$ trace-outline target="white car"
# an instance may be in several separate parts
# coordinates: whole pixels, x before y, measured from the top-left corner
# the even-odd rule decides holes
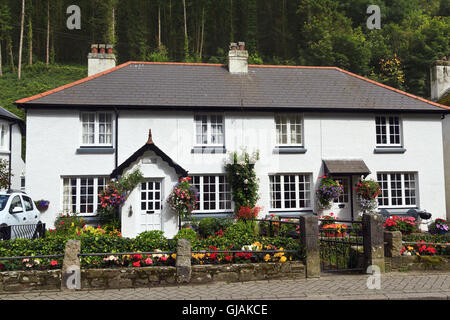
[[[20,238],[34,238],[39,236],[44,231],[43,226],[40,220],[40,213],[32,199],[22,191],[9,190],[7,191],[0,192],[0,240],[4,240]]]

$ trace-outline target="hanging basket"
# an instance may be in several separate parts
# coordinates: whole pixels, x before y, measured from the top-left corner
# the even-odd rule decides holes
[[[46,211],[48,209],[49,205],[50,202],[47,200],[37,200],[39,201],[35,201],[35,204],[38,210],[42,212]]]

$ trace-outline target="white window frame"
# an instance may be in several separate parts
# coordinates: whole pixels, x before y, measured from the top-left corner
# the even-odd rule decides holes
[[[9,151],[9,133],[10,135],[9,129],[9,125],[6,123],[0,123],[0,150],[5,151]]]
[[[73,203],[72,202],[72,194],[69,194],[69,201],[67,205],[69,209],[67,210],[63,207],[65,206],[65,202],[64,198],[65,196],[64,189],[64,183],[65,179],[76,179],[76,205],[75,203],[76,208],[75,213],[80,216],[93,216],[97,215],[98,208],[100,204],[98,197],[99,192],[98,188],[99,184],[99,179],[106,179],[104,187],[108,184],[109,177],[100,175],[98,176],[65,176],[61,177],[61,184],[62,188],[61,193],[61,205],[60,203],[61,212],[68,213],[73,213],[72,210]],[[94,191],[93,202],[93,212],[91,213],[84,212],[80,212],[81,204],[81,179],[93,179],[93,187]],[[71,187],[69,184],[69,188]]]
[[[199,189],[198,187],[199,200],[198,205],[199,209],[193,211],[193,214],[212,213],[228,213],[234,211],[234,204],[232,200],[231,185],[227,182],[226,175],[222,174],[192,174],[188,175],[193,179],[198,176],[199,180]],[[204,177],[209,175],[209,177],[214,176],[215,178],[214,184],[215,186],[215,205],[216,209],[204,209]],[[220,178],[218,177],[223,177],[225,182],[228,186],[227,191],[225,194],[229,193],[229,204],[230,208],[220,209],[220,205],[222,201],[220,199]],[[194,184],[192,180],[192,186]]]
[[[277,173],[275,174],[269,174],[268,178],[269,192],[270,211],[283,211],[287,212],[294,211],[303,211],[312,210],[313,203],[312,192],[313,185],[312,182],[312,173]],[[286,208],[285,203],[284,177],[287,176],[292,176],[292,174],[295,178],[295,200],[296,206],[293,208]],[[271,178],[276,176],[280,177],[280,194],[281,208],[273,207],[273,194],[272,185]],[[309,178],[309,186],[308,199],[300,199],[299,196],[300,189],[299,186],[299,177],[302,176]],[[309,201],[309,206],[301,207],[300,200]]]
[[[299,113],[288,113],[286,114],[280,113],[274,115],[275,130],[276,138],[276,146],[280,147],[284,146],[303,147],[304,145],[304,115]],[[300,143],[296,142],[292,144],[292,129],[291,131],[292,123],[292,119],[299,117],[300,123]],[[286,143],[281,142],[279,133],[277,129],[278,124],[277,121],[280,117],[280,119],[286,118]]]
[[[388,198],[387,196],[388,201],[388,205],[379,205],[378,203],[378,208],[418,208],[419,206],[418,178],[418,172],[377,172],[377,181],[379,181],[378,176],[379,175],[383,174],[387,175],[387,186]],[[402,205],[392,204],[392,198],[391,176],[395,174],[400,174],[401,188],[401,197]],[[415,189],[414,187],[415,194],[414,198],[415,200],[415,204],[405,205],[406,201],[405,190],[406,192],[405,183],[405,175],[413,175],[414,179]],[[379,185],[382,187],[382,184]]]
[[[223,147],[225,144],[225,117],[223,113],[197,113],[195,114],[194,115],[194,124],[193,122],[194,130],[194,146],[201,147]],[[222,118],[223,138],[223,143],[212,143],[212,124],[211,117],[215,117],[213,116],[219,116]],[[206,134],[207,138],[207,142],[203,144],[203,141],[200,143],[197,142],[197,122],[196,118],[198,117],[206,117],[207,130]],[[201,131],[201,136],[203,136]]]
[[[403,143],[403,126],[402,119],[399,115],[393,114],[395,115],[375,115],[375,138],[376,146],[379,147],[402,147]],[[376,122],[377,118],[385,118],[386,136],[386,143],[378,143],[377,140],[377,124]],[[399,138],[399,143],[391,143],[390,141],[391,135],[395,135],[395,133],[392,133],[391,130],[389,123],[389,118],[398,118],[399,134],[398,132]]]
[[[80,125],[81,129],[80,142],[80,146],[85,147],[93,147],[97,146],[104,147],[112,147],[114,142],[114,123],[115,121],[112,112],[93,112],[87,111],[85,112],[81,112],[80,117]],[[100,143],[100,115],[102,114],[107,115],[111,117],[111,134],[110,132],[111,138],[111,142],[109,143],[103,142],[105,143]],[[94,114],[94,143],[85,143],[83,140],[84,131],[83,130],[83,115],[91,115]],[[105,140],[106,142],[106,137]]]

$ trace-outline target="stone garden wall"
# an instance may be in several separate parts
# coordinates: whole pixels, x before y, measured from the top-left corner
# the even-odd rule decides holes
[[[386,271],[416,271],[431,270],[446,271],[450,271],[450,256],[397,256],[395,257],[386,257],[385,259]]]
[[[202,284],[214,282],[239,282],[257,280],[282,279],[298,279],[305,278],[305,264],[300,261],[289,261],[284,263],[265,263],[210,265],[195,265],[191,267],[191,277],[189,283],[196,284]],[[81,290],[131,288],[179,285],[177,281],[177,267],[156,267],[130,268],[88,269],[81,269]],[[12,271],[0,273],[0,292],[23,292],[37,290],[61,290],[61,270],[48,270],[46,271]]]

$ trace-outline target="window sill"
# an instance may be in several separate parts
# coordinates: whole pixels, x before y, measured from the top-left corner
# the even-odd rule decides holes
[[[8,154],[8,155],[12,153],[8,150],[6,149],[0,149],[0,154]]]
[[[79,154],[112,154],[115,152],[115,148],[111,147],[104,147],[95,146],[91,147],[81,147],[76,150],[76,153]]]
[[[234,213],[232,212],[219,212],[217,213],[193,213],[193,217],[201,219],[206,218],[212,217],[215,218],[232,218],[234,217]]]
[[[276,146],[274,149],[274,153],[277,154],[302,154],[306,153],[307,149],[303,147],[297,146]]]
[[[226,153],[226,148],[224,147],[205,146],[204,146],[194,146],[191,151],[191,153],[200,153],[204,154],[205,153],[214,154],[216,153],[221,154]]]
[[[270,214],[274,214],[274,215],[282,218],[285,217],[297,217],[305,215],[314,214],[315,214],[313,210],[309,209],[305,209],[307,210],[286,211],[270,210],[269,209],[268,216],[272,215]]]
[[[374,153],[385,153],[385,154],[389,153],[393,154],[398,153],[405,153],[406,151],[406,149],[402,147],[377,147],[374,149]]]

